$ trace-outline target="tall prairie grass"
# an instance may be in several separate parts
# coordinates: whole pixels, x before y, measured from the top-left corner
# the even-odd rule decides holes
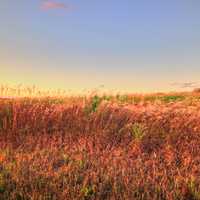
[[[153,199],[180,199],[184,200],[200,199],[200,99],[198,93],[169,93],[171,94],[127,95],[96,95],[84,97],[48,97],[33,95],[21,98],[0,98],[0,200],[7,200],[37,200],[93,199],[117,199],[122,200],[127,199]]]

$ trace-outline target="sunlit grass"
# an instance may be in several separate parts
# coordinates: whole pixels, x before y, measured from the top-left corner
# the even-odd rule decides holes
[[[34,95],[21,95],[22,98],[0,98],[0,199],[4,200],[29,199],[78,199],[161,199],[199,199],[200,195],[199,177],[200,171],[199,153],[200,149],[200,113],[200,96],[198,92],[192,93],[144,94],[121,94],[115,95],[94,93],[87,96],[69,96],[65,95],[51,96],[44,94],[40,96]],[[1,96],[10,96],[4,90]]]

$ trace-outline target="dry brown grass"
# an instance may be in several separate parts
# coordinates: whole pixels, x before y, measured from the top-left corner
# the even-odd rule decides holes
[[[114,199],[161,199],[181,199],[185,200],[200,199],[200,112],[200,102],[198,94],[190,93],[175,94],[138,95],[90,97],[52,98],[36,98],[0,99],[0,200],[20,200],[29,199],[33,200],[60,199]]]

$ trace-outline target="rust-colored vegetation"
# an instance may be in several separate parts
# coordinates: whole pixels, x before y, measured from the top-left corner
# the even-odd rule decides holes
[[[95,199],[104,200],[109,199],[118,200],[130,199],[143,200],[170,199],[185,200],[200,199],[200,92],[192,93],[183,93],[144,95],[120,95],[110,96],[106,95],[85,97],[65,97],[9,98],[0,99],[0,200],[70,200],[81,199],[86,200]]]

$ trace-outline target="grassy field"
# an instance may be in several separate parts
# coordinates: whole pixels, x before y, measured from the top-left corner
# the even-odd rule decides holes
[[[86,97],[42,97],[0,98],[0,200],[76,200],[80,199],[87,200],[93,199],[104,200],[108,199],[117,200],[158,200],[170,200],[174,199],[181,200],[196,200],[200,198],[200,93],[189,92],[185,93],[173,93],[165,94],[161,93],[145,95],[94,95]],[[2,88],[2,94],[6,94]]]

